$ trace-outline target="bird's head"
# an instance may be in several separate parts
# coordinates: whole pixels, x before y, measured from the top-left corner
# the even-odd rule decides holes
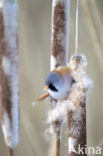
[[[69,67],[65,66],[67,67],[64,67],[58,68],[54,70],[47,76],[45,84],[46,84],[46,87],[45,87],[50,96],[55,99],[58,100],[66,99],[68,95],[73,83],[73,79],[71,75],[71,71],[70,71]]]
[[[67,99],[69,93],[74,82],[75,82],[71,74],[71,71],[69,67],[67,66],[63,66],[65,67],[61,67],[54,70],[50,72],[46,79],[45,83],[45,87],[46,93],[42,95],[42,96],[37,99],[37,101],[40,101],[44,99],[49,96],[51,96],[53,99],[58,100],[63,100]]]

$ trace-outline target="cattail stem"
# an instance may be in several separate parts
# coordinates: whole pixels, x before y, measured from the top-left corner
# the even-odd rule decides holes
[[[8,149],[8,156],[13,156],[13,149],[9,148]]]
[[[60,131],[59,129],[56,137],[56,139],[55,152],[55,156],[60,156],[60,137],[59,139],[60,135]]]
[[[69,133],[68,144],[69,148],[68,151],[69,149],[68,154],[70,156],[83,156],[81,155],[86,156],[87,154],[85,153],[86,143],[86,99],[82,100],[84,101],[80,101],[79,106],[76,111],[69,111],[68,114],[68,125]],[[80,118],[79,121],[77,117],[77,119],[73,116],[79,115],[77,114],[80,114]],[[79,147],[83,149],[82,152],[79,153],[78,148],[79,150]],[[74,131],[77,131],[77,133],[72,132]]]
[[[78,107],[76,111],[69,111],[68,114],[68,128],[69,132],[68,133],[68,155],[71,156],[82,156],[82,155],[86,156],[87,154],[85,153],[86,143],[87,143],[86,140],[86,98],[87,98],[85,93],[84,95],[86,96],[82,97],[85,99],[81,99],[79,102],[79,110]],[[76,46],[75,55],[77,54],[78,48],[78,10],[79,0],[77,0],[76,17]],[[78,148],[79,150],[79,147],[83,149],[82,152],[79,153]],[[79,120],[74,116],[77,116],[79,113]],[[78,66],[78,61],[76,63]],[[75,132],[77,133],[74,133]]]
[[[74,108],[76,109],[70,109],[68,112],[68,147],[68,156],[86,156],[87,154],[85,149],[86,149],[86,113],[86,104],[87,100],[90,90],[92,87],[93,83],[91,79],[90,80],[86,74],[85,69],[87,62],[86,57],[85,57],[81,55],[75,55],[77,56],[73,56],[70,60],[70,65],[72,70],[72,74],[74,78],[76,81],[75,85],[74,83],[75,88],[73,92],[72,91],[70,96],[69,94],[69,98],[75,101],[73,101]],[[78,83],[79,85],[81,87],[78,87]],[[83,150],[78,150],[81,149]],[[76,106],[77,104],[77,108]],[[70,97],[71,95],[71,98]]]
[[[68,56],[69,34],[69,24],[70,6],[70,0],[53,0],[52,7],[52,39],[51,46],[52,44],[51,61],[51,70],[52,70],[58,67],[58,66],[62,66],[67,64],[68,60]],[[54,130],[56,135],[55,152],[55,156],[60,156],[60,131],[61,121],[54,121],[52,124],[55,130]],[[58,102],[53,99],[51,99],[51,106],[53,110]]]
[[[12,149],[18,145],[19,139],[19,87],[18,68],[18,5],[16,0],[1,0],[0,3],[0,117],[2,128],[3,133],[5,142],[7,146],[8,148],[9,146],[9,152],[8,152],[10,156],[14,154],[13,153]]]
[[[55,69],[56,67],[66,65],[68,62],[69,43],[69,23],[70,7],[70,0],[53,0],[52,9],[52,44],[51,42],[52,46],[51,63],[51,70]]]

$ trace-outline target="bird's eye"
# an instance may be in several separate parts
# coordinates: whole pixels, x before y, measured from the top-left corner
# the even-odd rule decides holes
[[[52,83],[51,84],[50,82],[49,87],[52,91],[58,92],[58,91]]]

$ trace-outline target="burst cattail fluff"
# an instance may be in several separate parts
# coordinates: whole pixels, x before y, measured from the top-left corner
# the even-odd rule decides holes
[[[69,111],[71,110],[74,111],[81,109],[79,106],[80,101],[84,100],[85,99],[83,98],[88,99],[89,94],[91,89],[93,85],[93,83],[91,79],[87,76],[86,72],[87,60],[85,56],[83,55],[75,55],[73,56],[72,56],[68,65],[70,68],[72,73],[73,79],[74,77],[75,82],[72,87],[67,99],[62,101],[58,100],[57,105],[56,107],[48,112],[48,122],[51,123],[58,120],[64,122],[66,121],[68,112]],[[78,121],[81,116],[81,111],[78,111],[78,115],[77,114],[76,118],[78,117]]]

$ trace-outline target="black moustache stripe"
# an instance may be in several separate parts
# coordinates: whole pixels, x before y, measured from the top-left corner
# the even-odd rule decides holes
[[[50,82],[49,87],[50,89],[55,92],[59,92],[58,91],[55,86],[51,83]]]

